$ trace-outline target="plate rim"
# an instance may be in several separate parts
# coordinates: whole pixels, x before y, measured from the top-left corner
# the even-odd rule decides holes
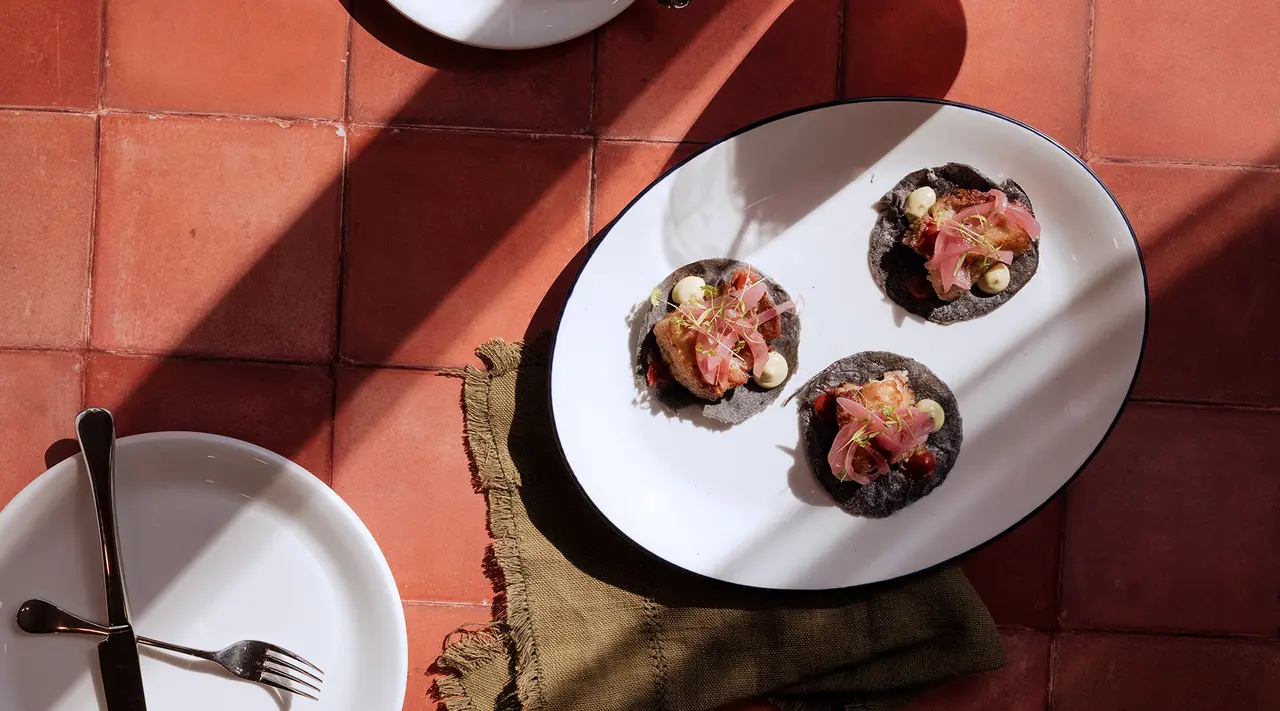
[[[831,100],[795,108],[754,121],[706,144],[674,164],[649,183],[608,223],[588,242],[584,256],[572,279],[558,313],[551,339],[548,361],[547,395],[556,449],[561,461],[578,490],[594,512],[625,540],[646,555],[695,577],[744,589],[786,592],[809,592],[848,590],[887,583],[932,571],[992,545],[1012,532],[1058,499],[1089,465],[1110,438],[1129,405],[1145,359],[1150,325],[1150,284],[1142,248],[1131,221],[1112,191],[1084,160],[1051,136],[1024,122],[993,110],[970,104],[943,99],[889,95]],[[996,535],[953,556],[917,570],[878,580],[845,586],[813,588],[787,588],[758,586],[727,580],[689,569],[666,559],[637,542],[604,513],[588,493],[573,468],[565,451],[555,413],[554,372],[561,325],[568,305],[580,280],[596,250],[610,234],[615,226],[651,190],[686,164],[719,145],[762,126],[793,116],[840,106],[864,103],[913,103],[950,107],[988,115],[1029,131],[1069,156],[1091,177],[1111,200],[1127,228],[1135,250],[1142,279],[1144,302],[1142,336],[1133,374],[1123,400],[1103,435],[1076,471],[1039,505]]]
[[[403,8],[404,0],[386,0],[387,4],[405,18],[423,29],[449,41],[476,48],[499,51],[521,51],[545,48],[572,41],[595,31],[612,21],[628,9],[637,0],[620,0],[626,3],[615,13],[599,25],[584,30],[571,36],[547,42],[512,44],[493,44],[464,40],[444,33],[427,25]]]
[[[404,672],[394,676],[397,680],[393,695],[399,698],[399,704],[403,705],[407,690],[408,664],[408,649],[407,628],[402,601],[392,572],[384,554],[368,528],[350,506],[328,485],[307,469],[285,456],[250,442],[227,436],[195,431],[171,430],[136,434],[118,438],[115,442],[142,445],[153,442],[170,441],[204,442],[243,448],[280,467],[285,474],[301,482],[300,486],[328,501],[357,531],[360,544],[380,562],[378,587],[394,596],[395,605],[390,605],[395,617],[392,621],[396,630],[394,666]],[[66,463],[84,455],[77,453],[48,468],[25,486],[0,510],[0,524],[8,517],[19,515],[10,511],[20,509],[24,500],[39,495],[41,489],[53,486],[51,472]]]

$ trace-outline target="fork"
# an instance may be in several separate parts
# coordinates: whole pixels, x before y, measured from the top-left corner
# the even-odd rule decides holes
[[[234,676],[315,700],[318,698],[306,691],[283,684],[271,677],[276,677],[318,693],[323,671],[297,654],[275,645],[257,640],[242,640],[217,651],[204,651],[161,641],[139,635],[136,639],[141,644],[216,663]],[[32,634],[70,633],[103,636],[109,634],[106,627],[79,617],[43,600],[33,599],[22,603],[17,614],[17,623],[23,631]],[[291,675],[290,670],[309,677],[311,681]],[[309,671],[298,664],[312,668],[316,673]]]

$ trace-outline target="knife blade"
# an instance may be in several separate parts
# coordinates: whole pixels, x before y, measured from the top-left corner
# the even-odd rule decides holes
[[[88,408],[76,417],[77,435],[87,468],[94,500],[102,546],[109,631],[108,637],[98,647],[100,668],[107,711],[146,711],[146,706],[136,637],[130,623],[126,588],[120,562],[121,557],[116,522],[114,491],[114,470],[115,428],[111,412],[100,408]]]
[[[107,711],[145,711],[146,707],[145,697],[140,667],[136,636],[131,628],[116,629],[109,633],[105,640],[98,645],[99,662]]]

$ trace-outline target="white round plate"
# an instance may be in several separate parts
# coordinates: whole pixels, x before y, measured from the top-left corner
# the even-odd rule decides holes
[[[632,4],[633,0],[387,0],[390,4],[411,20],[432,32],[461,43],[491,49],[527,49],[548,46],[572,39],[592,31],[608,22]]]
[[[1125,215],[1097,177],[1061,145],[1013,119],[972,107],[926,100],[878,99],[827,104],[768,120],[704,149],[648,187],[612,224],[577,276],[559,325],[551,372],[552,411],[563,455],[589,499],[626,537],[669,562],[702,575],[750,586],[785,589],[830,589],[886,580],[938,565],[989,541],[1041,507],[1085,465],[1111,430],[1135,378],[1146,334],[1147,288],[1139,248]],[[657,411],[642,403],[632,375],[635,339],[627,316],[676,267],[699,259],[726,256],[750,262],[774,278],[796,299],[802,326],[797,368],[774,406],[744,423],[724,430]],[[969,164],[998,180],[1013,177],[1029,194],[1043,227],[1039,272],[1023,291],[989,316],[947,327],[924,322],[885,299],[868,270],[868,240],[878,199],[909,172],[952,161]],[[957,396],[964,424],[964,446],[944,486],[884,520],[857,518],[836,509],[806,463],[792,393],[832,361],[863,350],[888,350],[920,360],[948,383]]]
[[[390,570],[369,532],[350,509],[323,482],[279,455],[237,440],[206,434],[171,432],[120,438],[116,453],[117,506],[124,571],[136,633],[195,648],[217,649],[243,638],[270,641],[305,657],[327,672],[318,702],[285,696],[273,689],[232,678],[204,663],[143,648],[142,670],[149,708],[194,711],[279,711],[290,707],[323,710],[401,711],[407,677],[407,643],[403,611]],[[24,599],[43,598],[92,621],[105,618],[105,595],[95,514],[81,456],[56,464],[19,494],[0,514],[0,648],[0,709],[7,711],[80,711],[100,708],[96,638],[67,635],[31,636],[18,630],[12,617]]]

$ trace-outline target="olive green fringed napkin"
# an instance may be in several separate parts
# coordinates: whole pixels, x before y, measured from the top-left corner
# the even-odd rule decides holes
[[[490,369],[466,369],[464,399],[468,445],[488,501],[495,556],[505,578],[506,620],[452,636],[437,664],[447,673],[436,681],[448,711],[701,711],[743,698],[765,696],[787,709],[852,709],[878,711],[896,707],[915,689],[958,674],[998,668],[1005,662],[997,630],[983,604],[960,572],[950,566],[890,584],[845,591],[802,593],[747,589],[700,578],[663,563],[634,547],[604,522],[582,495],[559,457],[548,410],[546,348],[492,341],[477,350]]]

